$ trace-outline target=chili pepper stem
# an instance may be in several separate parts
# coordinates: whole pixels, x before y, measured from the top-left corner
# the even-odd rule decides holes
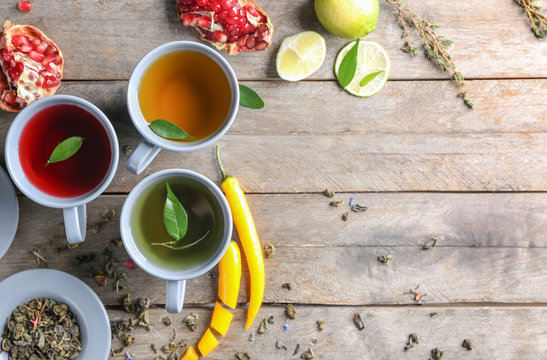
[[[217,161],[220,171],[222,175],[222,181],[224,181],[232,176],[228,175],[225,170],[221,161],[220,154],[220,147],[217,143],[216,150],[216,155]]]

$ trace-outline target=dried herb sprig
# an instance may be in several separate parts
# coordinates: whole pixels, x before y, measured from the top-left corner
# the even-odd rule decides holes
[[[424,43],[425,56],[431,61],[440,67],[443,71],[452,73],[452,80],[458,86],[459,92],[458,97],[462,98],[465,105],[471,109],[475,108],[473,102],[468,98],[468,94],[464,89],[464,77],[462,73],[457,70],[452,58],[446,48],[454,43],[450,40],[437,34],[435,29],[440,27],[440,23],[433,23],[424,19],[414,11],[403,5],[402,1],[396,0],[386,0],[386,2],[394,7],[398,18],[398,22],[403,31],[402,38],[405,41],[401,50],[414,56],[418,56],[418,51],[410,39],[409,34],[409,28],[414,27],[418,32]]]
[[[521,6],[528,17],[531,24],[531,29],[537,38],[544,38],[547,34],[547,17],[540,12],[541,6],[536,3],[536,0],[515,0],[516,3]]]

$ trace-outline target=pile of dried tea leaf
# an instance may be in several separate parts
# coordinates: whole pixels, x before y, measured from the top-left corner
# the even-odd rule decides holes
[[[2,335],[2,350],[8,352],[9,358],[14,360],[43,359],[53,360],[72,359],[78,357],[82,349],[80,339],[80,330],[77,320],[66,304],[59,303],[51,299],[35,299],[30,302],[18,306],[7,320],[7,324]],[[63,344],[62,347],[56,344]]]

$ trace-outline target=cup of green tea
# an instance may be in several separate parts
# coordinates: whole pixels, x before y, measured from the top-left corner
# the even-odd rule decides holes
[[[143,57],[135,68],[128,83],[127,96],[128,111],[134,125],[144,139],[133,152],[126,163],[127,170],[138,175],[149,165],[161,149],[179,152],[188,152],[200,149],[214,143],[229,129],[235,118],[239,103],[239,89],[236,75],[226,60],[216,51],[205,45],[190,41],[177,41],[164,44],[154,49]]]
[[[128,254],[138,266],[151,275],[167,280],[166,305],[167,312],[180,312],[183,306],[186,280],[197,277],[207,272],[219,262],[228,247],[232,234],[232,218],[229,206],[222,192],[211,180],[193,171],[181,169],[170,169],[157,172],[145,178],[131,191],[123,205],[120,220],[121,237]]]
[[[83,242],[86,234],[86,204],[96,198],[105,190],[112,180],[116,171],[119,157],[118,143],[115,131],[109,120],[99,108],[85,100],[77,97],[65,95],[55,95],[38,100],[21,111],[14,120],[8,132],[5,144],[5,158],[8,171],[12,179],[21,192],[34,201],[45,206],[63,209],[64,223],[68,242],[72,244]]]

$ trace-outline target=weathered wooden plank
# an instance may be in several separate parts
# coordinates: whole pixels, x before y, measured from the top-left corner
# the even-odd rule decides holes
[[[219,338],[219,346],[207,357],[211,359],[233,360],[236,352],[248,353],[252,359],[270,360],[287,359],[299,359],[303,352],[311,347],[316,359],[358,359],[362,360],[385,359],[429,359],[431,349],[438,348],[442,350],[446,359],[542,359],[547,350],[547,333],[545,329],[547,310],[543,307],[517,307],[513,308],[479,307],[465,308],[443,307],[437,308],[325,307],[311,306],[297,307],[297,318],[289,322],[290,330],[284,332],[285,317],[283,307],[268,306],[261,309],[257,320],[273,316],[275,324],[269,324],[265,335],[257,334],[258,320],[249,332],[243,329],[246,313],[244,309],[236,310],[234,318],[226,337]],[[173,334],[173,329],[177,330],[176,342],[183,339],[194,348],[208,325],[212,313],[210,309],[187,308],[179,315],[169,315],[173,325],[165,326],[160,319],[166,315],[165,310],[151,310],[150,315],[155,325],[150,332],[140,328],[132,332],[137,342],[126,349],[138,359],[155,357],[149,345],[154,343],[160,353],[160,347],[169,342]],[[191,332],[182,321],[191,311],[199,315],[199,324],[196,332]],[[352,321],[354,311],[360,313],[366,328],[358,332]],[[404,348],[411,332],[418,335],[421,342],[405,352]],[[113,310],[108,313],[112,320],[125,318],[127,314]],[[461,347],[464,339],[470,339],[473,349],[469,351]],[[326,320],[323,332],[317,331],[316,320]],[[255,332],[255,342],[248,341],[251,331]],[[113,349],[120,348],[120,343],[116,339],[113,343]],[[437,317],[430,318],[431,311],[440,313]],[[300,344],[298,353],[293,355],[296,345]],[[287,349],[276,349],[276,342]]]
[[[20,13],[12,2],[5,1],[0,4],[0,13],[18,23],[29,23],[37,26],[58,42],[66,57],[66,79],[127,79],[136,63],[146,52],[163,43],[176,40],[198,40],[195,30],[184,28],[178,23],[173,0],[159,2],[142,0],[128,2],[117,2],[97,0],[78,3],[68,0],[61,0],[53,2],[36,2],[31,13]],[[448,0],[426,2],[412,0],[407,2],[422,15],[444,25],[438,32],[455,41],[455,45],[451,52],[460,70],[469,78],[501,77],[508,78],[533,77],[546,77],[547,73],[544,59],[547,53],[547,43],[536,39],[530,30],[528,21],[520,8],[513,1],[503,0],[472,1],[465,4]],[[275,65],[275,54],[283,37],[305,30],[316,30],[327,38],[328,55],[324,65],[312,78],[319,79],[332,79],[334,59],[338,51],[347,41],[328,34],[321,26],[316,18],[312,2],[308,0],[286,1],[264,0],[259,3],[269,14],[276,28],[273,46],[267,53],[244,54],[228,58],[240,79],[276,78]],[[387,49],[392,61],[391,79],[444,78],[448,77],[422,58],[414,59],[399,50],[402,45],[401,33],[391,8],[382,1],[380,19],[376,31],[366,39],[380,42]]]
[[[278,245],[274,257],[266,260],[267,282],[265,301],[269,303],[290,302],[358,305],[363,304],[413,304],[412,296],[403,293],[421,283],[420,290],[428,294],[423,301],[427,303],[495,302],[523,303],[528,302],[547,303],[547,275],[542,270],[547,264],[547,248],[483,247],[441,247],[428,251],[421,251],[421,246],[371,246],[375,242],[357,234],[355,243],[349,247],[328,246],[328,234],[320,235],[308,232],[308,228],[301,227],[299,231],[278,243],[278,238],[265,236],[263,240]],[[120,294],[114,293],[112,281],[105,287],[100,287],[87,275],[91,269],[99,270],[101,266],[101,251],[118,233],[118,221],[109,222],[98,235],[88,231],[87,241],[79,249],[58,255],[56,247],[65,243],[63,239],[55,241],[49,249],[45,249],[51,235],[63,233],[60,211],[34,207],[35,211],[28,211],[22,219],[21,230],[9,251],[0,262],[0,278],[27,269],[36,267],[30,249],[39,248],[50,267],[70,272],[82,279],[96,290],[105,304],[117,304]],[[130,271],[122,264],[117,268],[128,273],[125,291],[151,297],[155,303],[164,303],[165,283],[146,274],[140,270]],[[216,285],[216,269],[207,274],[188,283],[187,298],[189,304],[211,303],[215,299]],[[103,210],[112,205],[98,202],[90,206],[90,225],[98,221]],[[323,245],[293,246],[312,241],[296,240],[289,246],[279,246],[299,237],[320,237]],[[91,253],[97,255],[94,261],[79,266],[73,265],[73,257]],[[468,231],[482,224],[480,217],[471,225],[465,221],[457,226],[458,231]],[[247,273],[245,264],[240,302],[247,300]],[[113,248],[114,257],[121,262],[129,257],[123,248]],[[387,265],[379,262],[376,257],[391,253],[394,259]],[[292,283],[294,288],[291,292],[282,288],[282,283]],[[350,214],[350,222],[359,217],[369,214]],[[516,232],[525,228],[513,222]],[[338,228],[343,227],[341,220],[336,219]],[[24,200],[22,209],[28,208]]]

